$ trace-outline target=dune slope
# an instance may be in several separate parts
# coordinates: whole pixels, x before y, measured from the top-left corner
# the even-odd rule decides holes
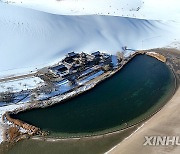
[[[30,68],[40,67],[56,61],[62,58],[66,54],[71,51],[82,52],[80,51],[90,52],[98,50],[114,54],[122,48],[123,45],[133,49],[147,49],[165,46],[172,42],[180,36],[178,36],[180,29],[178,32],[179,23],[175,23],[171,21],[166,22],[149,20],[110,16],[94,16],[90,15],[82,16],[76,16],[56,15],[25,8],[0,3],[0,34],[1,38],[0,45],[0,70],[1,72],[0,76],[10,74],[17,69],[20,71],[15,71],[16,73],[21,71],[19,69],[27,71]]]

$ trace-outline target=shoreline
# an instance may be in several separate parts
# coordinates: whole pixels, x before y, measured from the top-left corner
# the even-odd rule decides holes
[[[84,85],[81,87],[75,90],[75,93],[74,90],[72,92],[68,92],[67,95],[64,96],[64,94],[59,96],[54,96],[56,97],[51,98],[48,100],[42,102],[31,104],[33,103],[26,104],[25,106],[16,108],[17,109],[12,109],[12,110],[7,112],[4,114],[3,115],[14,113],[22,112],[23,111],[30,110],[36,108],[42,108],[50,106],[55,104],[64,102],[65,100],[70,99],[73,97],[77,97],[76,96],[88,91],[89,90],[93,88],[100,83],[118,72],[119,71],[130,61],[137,55],[139,54],[143,54],[146,52],[142,51],[138,51],[131,57],[129,61],[126,62],[126,63],[116,70],[111,72],[106,73],[102,75],[101,79],[98,79],[98,81],[95,77],[96,80],[94,81],[90,81]],[[155,114],[160,110],[162,109],[160,108],[159,110],[151,115],[140,121],[134,124],[122,129],[114,131],[101,134],[95,135],[88,135],[83,137],[96,137],[101,136],[108,135],[116,133],[127,130],[128,129],[134,127],[153,116]],[[79,137],[69,137],[65,139],[73,139],[82,138],[81,136]],[[155,55],[154,58],[158,59],[159,60]],[[62,139],[64,139],[63,137]],[[90,82],[90,85],[89,83]],[[163,109],[163,106],[162,107]]]
[[[84,138],[99,138],[105,136],[109,136],[113,134],[117,134],[122,132],[125,131],[126,131],[131,128],[138,127],[136,126],[140,125],[131,135],[126,138],[128,138],[144,125],[144,123],[145,123],[155,115],[162,110],[173,97],[176,93],[178,89],[177,78],[177,77],[173,69],[169,66],[168,66],[172,73],[175,81],[174,84],[175,84],[174,86],[173,93],[168,99],[164,101],[163,105],[154,112],[148,116],[137,122],[133,124],[132,124],[125,128],[119,129],[112,131],[105,131],[105,132],[101,134],[101,133],[87,135],[67,137],[60,137],[46,136],[44,137],[32,136],[31,139],[38,140],[42,140],[50,142],[64,140],[76,140]]]
[[[176,61],[178,62],[178,64],[174,64],[170,59],[167,64],[170,68],[172,70],[173,74],[176,78],[176,90],[174,94],[171,98],[158,113],[153,116],[144,123],[142,127],[140,127],[136,130],[129,136],[119,143],[106,152],[106,154],[115,154],[120,152],[123,154],[127,154],[125,153],[131,154],[138,153],[142,154],[147,153],[151,153],[155,154],[156,152],[161,153],[168,153],[168,151],[172,151],[175,150],[177,154],[178,154],[178,150],[179,148],[175,146],[142,146],[145,141],[144,136],[152,136],[156,135],[161,136],[174,136],[179,134],[178,131],[178,120],[178,102],[180,98],[180,75],[176,69],[175,70],[175,65],[180,67],[180,62]],[[164,49],[165,50],[167,50],[165,54],[169,54],[173,55],[174,54],[170,51],[174,49]],[[156,51],[162,54],[163,52],[163,49],[157,49],[160,51]],[[174,52],[178,54],[176,55],[180,55],[180,54],[178,50]],[[172,120],[175,125],[170,124],[168,123],[172,123]]]
[[[156,116],[151,117],[149,120],[148,120],[141,126],[137,129],[130,135],[118,144],[116,145],[106,152],[104,153],[107,154],[118,154],[121,150],[122,154],[126,154],[128,152],[129,152],[128,154],[134,154],[133,152],[135,151],[139,153],[139,149],[141,149],[138,147],[134,147],[133,149],[127,150],[123,150],[126,149],[134,145],[136,145],[135,143],[135,139],[136,141],[138,140],[139,142],[139,137],[136,135],[141,135],[141,134],[145,129],[148,132],[147,128],[151,126],[147,126],[149,125],[153,125],[152,123],[153,119],[155,121]],[[176,96],[175,95],[180,95],[180,89],[179,87],[177,91],[173,97],[172,97],[171,101],[170,99],[167,103],[167,105],[164,106],[164,108],[170,105],[168,104],[170,103],[172,103],[172,99],[174,99]],[[150,136],[150,135],[145,134],[142,139],[142,136],[141,139],[141,143],[142,143],[140,147],[143,148],[143,144],[145,140],[144,139],[144,136]],[[139,154],[145,154],[143,153],[147,150],[146,149],[141,153]],[[157,149],[159,147],[155,146],[157,147],[153,147]],[[166,148],[169,146],[164,146],[164,148]],[[155,134],[151,134],[152,137]],[[159,111],[162,112],[162,111],[163,110]],[[157,115],[159,113],[158,111]],[[151,123],[151,124],[148,123],[152,122]],[[150,147],[151,146],[147,147],[150,148]],[[152,147],[151,147],[152,149],[154,148]],[[152,153],[155,154],[155,152]],[[143,143],[142,141],[143,140]],[[170,146],[169,147],[170,149]]]
[[[122,68],[136,56],[138,55],[145,54],[145,52],[143,52],[139,51],[141,52],[136,52],[129,57],[128,61],[124,62],[125,63],[113,71],[109,71],[105,73],[104,73],[98,77],[91,80],[87,82],[83,85],[79,86],[75,88],[70,91],[60,95],[52,97],[46,100],[42,101],[29,102],[29,104],[25,106],[21,107],[15,109],[10,111],[6,111],[2,116],[2,119],[4,123],[10,122],[11,123],[16,127],[17,126],[21,128],[24,128],[23,125],[30,127],[32,127],[32,125],[29,125],[29,124],[22,121],[17,120],[10,117],[11,114],[15,114],[29,110],[39,108],[44,108],[57,104],[63,103],[68,100],[80,95],[85,92],[87,92],[104,81],[105,80],[111,77],[121,70]],[[46,134],[46,132],[41,131],[41,130],[34,126],[35,127],[37,131],[32,130],[30,129],[26,129],[26,133],[30,135],[31,136],[37,134],[37,133],[42,135],[40,136],[45,136],[41,134]],[[14,142],[21,140],[21,138],[24,139],[24,135],[21,136]],[[4,134],[8,134],[6,129]],[[5,140],[7,140],[6,135],[4,135]],[[17,121],[19,122],[16,122]]]

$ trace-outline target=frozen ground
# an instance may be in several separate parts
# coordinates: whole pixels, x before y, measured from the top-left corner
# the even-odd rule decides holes
[[[10,90],[14,92],[19,92],[23,90],[32,89],[37,87],[43,84],[44,82],[44,81],[37,77],[28,77],[30,78],[26,78],[15,80],[3,82],[0,82],[0,92],[8,91]]]

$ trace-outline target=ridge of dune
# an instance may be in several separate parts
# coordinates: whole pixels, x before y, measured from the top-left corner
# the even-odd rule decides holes
[[[179,21],[180,19],[180,12],[179,8],[180,2],[179,0],[170,0],[172,1],[166,0],[132,0],[97,0],[35,0],[37,1],[31,0],[1,0],[6,3],[20,6],[51,13],[55,14],[66,15],[95,15],[93,14],[100,15],[120,16],[127,17],[136,18],[152,20],[168,20]]]
[[[121,51],[123,46],[136,50],[141,49],[148,49],[166,46],[175,41],[179,40],[180,27],[180,23],[175,23],[172,21],[165,21],[149,20],[129,18],[114,16],[102,16],[90,15],[82,16],[56,15],[21,7],[0,3],[0,34],[2,39],[0,43],[0,50],[1,54],[0,59],[0,66],[1,76],[11,74],[14,69],[16,73],[26,70],[44,66],[59,60],[66,54],[71,51],[82,52],[82,51],[91,52],[98,50],[112,54],[116,54],[117,51]]]

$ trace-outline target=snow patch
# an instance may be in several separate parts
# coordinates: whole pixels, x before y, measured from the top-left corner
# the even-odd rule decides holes
[[[14,80],[2,82],[0,82],[0,92],[10,91],[11,90],[13,92],[19,92],[23,90],[33,89],[43,84],[44,82],[44,81],[37,77],[30,77],[26,78]]]

